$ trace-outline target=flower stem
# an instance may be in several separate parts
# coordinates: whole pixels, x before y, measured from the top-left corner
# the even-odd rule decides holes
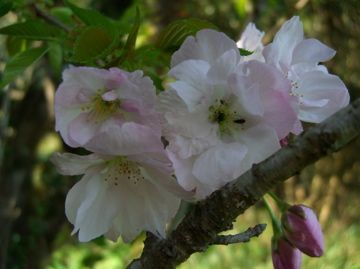
[[[290,205],[285,202],[274,193],[270,191],[268,193],[270,197],[274,200],[281,211],[281,212],[285,212]]]
[[[266,208],[270,216],[272,221],[272,225],[273,229],[274,237],[278,238],[279,237],[282,235],[282,230],[281,225],[277,217],[276,217],[274,212],[268,201],[268,200],[264,197],[262,198]]]

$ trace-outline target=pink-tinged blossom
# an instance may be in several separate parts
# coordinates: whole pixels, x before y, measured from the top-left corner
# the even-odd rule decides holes
[[[290,104],[292,97],[288,93],[290,86],[289,82],[273,67],[257,61],[242,62],[241,57],[235,43],[222,33],[211,30],[202,30],[194,37],[187,38],[181,47],[174,55],[172,61],[174,65],[168,74],[176,80],[168,85],[168,89],[160,95],[160,106],[166,121],[164,133],[170,144],[167,149],[174,164],[175,173],[180,185],[190,191],[196,190],[196,198],[201,199],[228,182],[236,178],[250,168],[252,164],[262,161],[280,148],[279,141],[290,133],[298,120]]]
[[[69,192],[66,198],[65,207],[66,216],[74,226],[73,234],[78,232],[79,240],[85,242],[103,235],[115,241],[120,235],[127,242],[131,241],[142,231],[149,231],[164,238],[166,224],[173,218],[177,211],[180,203],[180,198],[189,196],[177,183],[173,175],[173,169],[165,151],[147,152],[140,152],[147,141],[137,140],[137,134],[120,141],[106,141],[107,147],[113,146],[112,153],[108,155],[94,154],[83,156],[67,153],[53,155],[52,160],[61,174],[68,175],[83,175],[80,181],[75,184]],[[130,125],[134,123],[126,123],[123,125]]]
[[[159,121],[157,115],[154,110],[155,100],[156,100],[155,89],[150,78],[144,77],[142,71],[137,71],[130,73],[116,68],[112,68],[108,70],[89,67],[70,67],[63,72],[63,80],[58,89],[55,96],[55,108],[56,130],[59,131],[62,137],[67,144],[72,147],[84,147],[89,150],[93,151],[97,148],[101,148],[101,143],[105,140],[101,137],[114,125],[122,126],[125,122],[132,122],[138,124],[137,128],[142,128],[142,136],[157,136],[160,140],[160,134]],[[126,127],[119,130],[126,133],[118,133],[119,137],[126,136],[127,132]]]
[[[238,48],[244,49],[252,53],[253,54],[243,57],[244,61],[255,60],[257,60],[263,62],[265,61],[263,55],[262,56],[262,51],[264,47],[262,41],[263,35],[264,37],[264,32],[259,31],[254,23],[249,23],[246,27],[239,40],[236,44],[237,44]]]
[[[289,207],[282,217],[282,223],[286,237],[293,245],[299,249],[304,253],[312,257],[318,257],[323,255],[324,249],[324,240],[322,230],[317,218],[315,214],[312,209],[303,205],[296,205]]]
[[[274,38],[273,42],[266,46],[263,51],[265,61],[279,69],[292,83],[290,94],[298,99],[297,104],[298,116],[300,120],[308,122],[319,123],[349,103],[349,94],[346,87],[339,77],[328,73],[327,68],[318,63],[324,62],[330,59],[335,55],[335,51],[316,39],[304,39],[303,26],[299,18],[296,16],[285,22]]]
[[[272,241],[272,260],[274,268],[275,269],[300,269],[301,267],[302,261],[302,257],[301,253],[298,249],[291,245],[291,243],[284,238],[277,239],[277,240],[273,238]]]

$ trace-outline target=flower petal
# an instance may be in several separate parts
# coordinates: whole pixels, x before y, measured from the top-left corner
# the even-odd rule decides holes
[[[289,20],[285,22],[275,36],[273,42],[269,45],[264,48],[264,55],[266,62],[271,64],[275,66],[281,70],[286,73],[290,67],[292,59],[292,55],[295,48],[303,39],[303,26],[298,16],[294,16]]]
[[[281,148],[278,137],[274,129],[267,126],[263,124],[260,124],[255,126],[244,131],[240,134],[238,139],[245,145],[248,150],[248,154],[251,161],[250,165],[261,162]],[[249,169],[250,167],[246,168]]]
[[[211,64],[215,62],[217,58],[221,56],[225,52],[231,49],[237,51],[238,49],[235,42],[223,33],[210,29],[201,30],[197,33],[195,38],[191,36],[186,38],[184,42],[181,46],[179,50],[172,55],[171,64],[172,67],[186,60],[193,59],[197,59],[206,61]]]
[[[85,146],[85,148],[94,152],[110,155],[118,156],[119,155],[129,155],[147,152],[158,152],[163,150],[163,145],[159,135],[150,127],[132,122],[126,122],[121,125],[117,124],[112,121],[109,121],[105,124],[103,124],[97,135],[92,138]]]
[[[338,76],[325,73],[320,71],[305,72],[299,79],[297,92],[302,96],[300,106],[299,119],[308,122],[318,123],[327,118],[340,109],[346,106],[349,102],[350,97],[347,88]]]
[[[228,50],[216,60],[209,70],[207,74],[207,77],[209,81],[213,84],[225,84],[227,81],[228,77],[235,69],[238,63],[239,56],[238,55],[238,51],[232,50]]]
[[[246,172],[241,169],[242,168],[240,164],[245,157],[248,152],[247,147],[238,143],[233,143],[225,144],[223,143],[209,149],[203,153],[195,160],[193,169],[193,173],[196,178],[201,182],[209,185],[218,188],[222,186],[226,183],[238,177],[241,173]]]
[[[336,53],[336,51],[322,43],[319,40],[315,39],[305,39],[300,42],[295,48],[293,53],[292,64],[300,63],[302,62],[315,63],[324,62],[332,58]]]
[[[99,164],[103,161],[97,156],[98,155],[92,154],[84,156],[68,153],[54,153],[51,158],[51,162],[56,166],[58,172],[63,175],[77,175],[84,174],[88,168],[94,165]]]

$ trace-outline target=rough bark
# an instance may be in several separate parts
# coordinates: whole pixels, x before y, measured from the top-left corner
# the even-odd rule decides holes
[[[213,242],[220,232],[230,229],[235,218],[241,214],[258,201],[276,185],[286,180],[291,176],[300,172],[303,168],[324,156],[340,149],[360,134],[360,98],[322,123],[310,129],[297,138],[293,142],[262,162],[254,165],[250,170],[234,181],[226,185],[206,199],[197,203],[188,213],[175,230],[171,232],[167,239],[159,239],[149,233],[145,241],[145,246],[141,257],[130,264],[127,269],[144,268],[172,268],[188,259],[192,253],[204,251]]]

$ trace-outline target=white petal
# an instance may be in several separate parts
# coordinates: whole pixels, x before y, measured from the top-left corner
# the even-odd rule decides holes
[[[197,108],[198,105],[200,105],[203,99],[206,88],[204,89],[199,89],[185,82],[181,81],[178,81],[171,83],[168,85],[169,89],[175,90],[179,97],[180,96],[187,106],[187,107],[190,112],[194,112]]]
[[[227,81],[228,77],[235,69],[238,63],[238,51],[232,50],[228,50],[216,60],[209,70],[207,74],[207,77],[211,83],[216,84],[225,84]]]
[[[303,96],[303,97],[299,99],[304,101],[300,106],[299,118],[304,121],[317,123],[322,121],[348,104],[350,99],[348,90],[344,84],[338,76],[325,73],[321,71],[306,72],[300,77],[297,92]]]
[[[97,156],[98,155],[92,154],[84,156],[68,153],[54,153],[51,158],[51,162],[56,166],[57,170],[60,174],[67,175],[77,175],[84,174],[88,168],[94,165],[99,164],[104,161]]]
[[[196,185],[196,179],[192,174],[192,167],[195,157],[184,159],[179,158],[177,155],[170,151],[168,151],[169,155],[169,157],[172,161],[175,172],[176,177],[179,183],[184,189],[188,191],[192,191],[195,189]]]
[[[254,163],[258,163],[262,161],[277,151],[280,147],[279,139],[274,129],[269,127],[265,125],[260,124],[246,130],[239,135],[239,140],[246,146],[248,150],[248,154],[251,161],[250,166]],[[249,169],[250,167],[246,168]]]
[[[278,68],[284,72],[288,72],[287,71],[290,67],[292,59],[292,55],[295,48],[303,39],[303,26],[300,21],[298,16],[294,16],[289,20],[285,22],[275,36],[273,42],[265,48],[263,53],[267,63],[273,64]]]
[[[70,146],[71,147],[78,147],[79,145],[78,143],[74,142],[69,139],[68,131],[69,125],[81,112],[81,111],[80,107],[64,107],[55,104],[55,130],[60,132],[61,136],[66,144]]]
[[[242,75],[238,73],[234,73],[229,76],[228,83],[230,87],[233,91],[236,96],[238,97],[237,100],[241,105],[242,109],[247,113],[251,115],[258,116],[262,116],[264,112],[264,109],[259,90],[258,84],[254,82],[246,76]]]
[[[165,229],[166,225],[176,213],[180,204],[180,199],[164,190],[147,180],[140,180],[137,185],[132,184],[128,184],[118,188],[119,194],[120,213],[114,221],[114,227],[123,238],[125,242],[130,242],[143,230],[149,231],[161,237],[165,237]]]
[[[315,63],[324,62],[332,58],[336,53],[336,51],[322,43],[316,39],[305,39],[298,44],[294,50],[293,55],[292,64],[300,63],[302,62]]]
[[[242,172],[240,165],[245,156],[248,152],[247,147],[238,143],[231,143],[227,144],[221,144],[215,147],[211,148],[202,154],[195,160],[193,169],[193,173],[198,180],[203,183],[218,188],[222,186],[226,183],[238,177]]]
[[[265,33],[257,29],[255,24],[253,23],[249,23],[242,34],[240,39],[237,43],[237,47],[245,49],[249,51],[255,51],[257,48],[262,46],[262,41],[261,41]]]
[[[104,234],[109,230],[117,213],[119,205],[117,197],[118,195],[117,190],[104,181],[101,174],[93,174],[91,178],[88,181],[84,190],[85,194],[85,198],[81,204],[77,212],[74,230],[75,231],[79,230],[79,241],[86,242]]]
[[[171,65],[172,67],[178,64],[183,61],[191,59],[195,59],[204,60],[212,64],[219,57],[225,52],[231,49],[238,51],[236,43],[223,33],[213,30],[209,29],[205,29],[199,31],[196,35],[196,39],[193,37],[187,37],[183,44],[181,45],[180,49],[173,54],[171,61]]]
[[[206,61],[200,60],[186,60],[177,65],[170,69],[169,75],[181,81],[185,82],[193,87],[204,91],[208,85],[206,82],[206,74],[208,71],[210,66]]]
[[[163,150],[163,145],[159,135],[150,127],[132,122],[126,122],[120,126],[112,121],[104,123],[98,133],[85,145],[85,148],[92,151],[108,155],[125,155],[136,154],[146,152],[157,152]]]

